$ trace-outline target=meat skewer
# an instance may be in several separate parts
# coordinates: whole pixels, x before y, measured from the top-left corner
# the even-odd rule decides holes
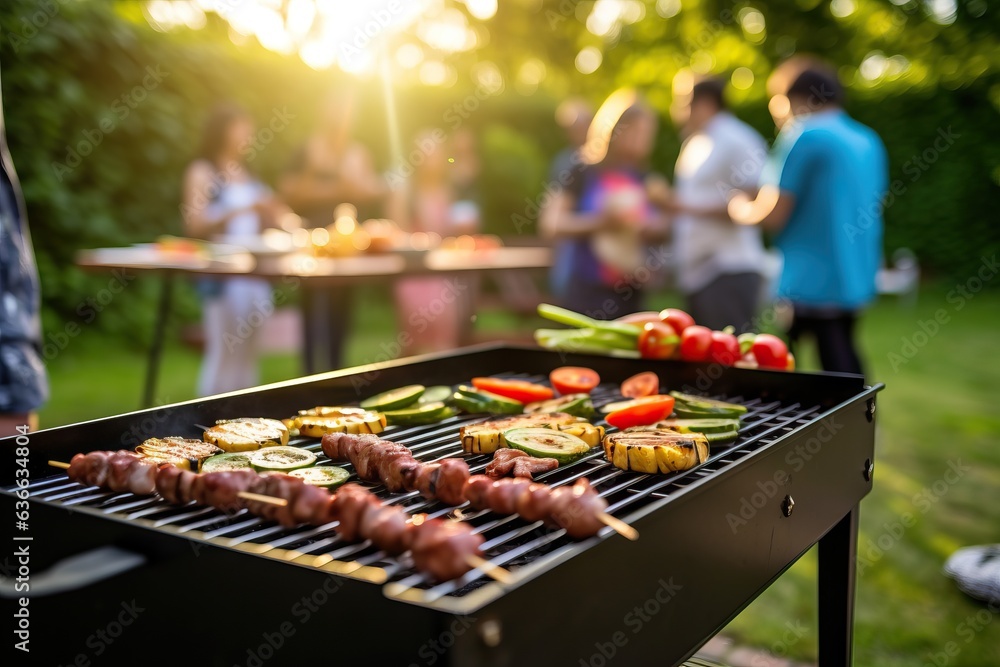
[[[441,581],[460,577],[475,567],[498,579],[509,573],[481,558],[480,546],[485,539],[470,526],[460,522],[439,520],[411,521],[403,508],[384,505],[374,494],[355,484],[347,484],[334,495],[322,488],[304,483],[301,479],[278,473],[260,475],[250,469],[199,474],[170,465],[146,460],[128,450],[116,452],[94,452],[76,455],[70,464],[50,461],[52,465],[66,469],[71,480],[119,491],[130,490],[143,496],[158,492],[168,503],[183,504],[193,501],[227,511],[244,507],[254,514],[290,527],[299,524],[322,525],[334,521],[340,522],[335,528],[346,541],[371,540],[374,545],[394,556],[410,551],[416,568]]]
[[[630,540],[636,540],[639,534],[630,526],[606,512],[607,503],[596,493],[585,479],[579,480],[573,487],[557,488],[531,481],[530,475],[515,475],[515,479],[505,478],[496,481],[488,476],[471,476],[464,460],[451,458],[430,464],[418,462],[407,447],[367,434],[331,433],[322,437],[322,450],[332,459],[350,461],[363,479],[383,482],[389,490],[419,490],[426,498],[435,498],[449,505],[457,505],[469,500],[473,506],[503,514],[517,514],[529,522],[544,520],[548,525],[565,528],[569,536],[580,539],[594,535],[606,524]],[[525,461],[525,453],[510,449],[499,449],[494,456],[495,470],[505,470],[511,461],[510,471],[514,471],[518,461]],[[539,462],[547,460],[526,457]]]
[[[414,458],[411,451],[404,446],[369,434],[330,433],[322,437],[322,451],[334,461],[350,461],[361,479],[374,482],[381,481],[390,492],[419,491],[425,498],[438,500],[449,505],[459,505],[465,502],[464,487],[469,477],[468,466],[463,459],[451,458],[433,463],[423,463]]]

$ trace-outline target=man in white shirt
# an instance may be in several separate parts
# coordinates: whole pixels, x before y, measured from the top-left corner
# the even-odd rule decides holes
[[[689,102],[674,115],[685,138],[675,167],[674,212],[674,251],[679,289],[686,297],[688,310],[697,323],[717,330],[732,325],[740,332],[750,325],[758,305],[765,255],[759,228],[733,224],[726,210],[733,190],[756,192],[759,175],[767,156],[767,145],[759,133],[726,110],[723,82],[709,78],[693,85]]]

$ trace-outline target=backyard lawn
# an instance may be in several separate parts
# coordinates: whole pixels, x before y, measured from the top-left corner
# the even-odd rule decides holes
[[[888,385],[880,397],[875,490],[862,504],[855,663],[882,667],[924,665],[1000,665],[1000,616],[961,594],[940,570],[949,553],[964,545],[1000,542],[1000,413],[996,409],[1000,372],[995,353],[1000,291],[984,291],[968,299],[948,298],[950,285],[924,289],[916,306],[910,307],[891,299],[881,302],[865,317],[861,332],[872,379]],[[50,364],[52,399],[40,416],[45,427],[137,409],[144,365],[143,351],[109,344],[95,331],[85,331]],[[731,625],[726,633],[779,655],[802,659],[816,658],[815,554],[810,552]],[[385,358],[380,342],[392,339],[393,313],[375,291],[357,302],[369,305],[357,313],[357,332],[348,349],[348,362],[353,365]],[[166,352],[157,395],[159,403],[191,399],[198,365],[197,352],[172,344]],[[263,381],[276,381],[297,375],[298,360],[289,354],[267,357],[263,365]],[[495,312],[480,317],[479,330],[505,332],[533,327],[534,323]],[[815,355],[808,351],[799,358],[800,367],[816,368]],[[677,302],[671,295],[655,299],[657,307]],[[904,513],[914,517],[903,526]]]

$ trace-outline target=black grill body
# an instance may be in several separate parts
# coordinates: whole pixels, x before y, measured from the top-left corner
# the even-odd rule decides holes
[[[814,544],[820,542],[820,651],[824,665],[849,664],[858,502],[871,490],[876,387],[866,387],[861,377],[726,369],[707,365],[557,354],[532,348],[485,346],[446,354],[374,365],[39,432],[31,435],[31,569],[33,577],[63,558],[109,544],[144,555],[146,564],[77,590],[31,598],[31,654],[13,653],[15,664],[79,664],[316,665],[323,664],[438,665],[669,665],[683,662]],[[345,544],[330,527],[282,528],[247,515],[227,516],[209,508],[168,506],[163,500],[106,492],[73,484],[45,462],[50,459],[68,461],[76,452],[133,447],[149,436],[200,434],[198,425],[238,416],[286,417],[305,407],[346,403],[407,383],[455,384],[483,374],[539,378],[566,364],[594,367],[604,379],[596,400],[615,398],[617,384],[637,371],[656,370],[663,386],[745,403],[750,409],[735,445],[713,448],[709,461],[690,472],[666,476],[625,473],[610,466],[599,452],[539,478],[556,486],[586,475],[609,501],[609,512],[635,526],[641,537],[632,543],[607,529],[582,543],[521,519],[446,507],[411,494],[378,494],[413,511],[471,521],[487,537],[486,557],[512,571],[515,583],[505,587],[475,571],[459,581],[435,585],[413,570],[406,558],[392,559],[366,545]],[[481,419],[463,416],[435,426],[388,430],[383,437],[407,444],[422,461],[458,455],[457,427]],[[14,512],[14,439],[6,439],[0,471],[0,501],[7,516]],[[490,458],[468,458],[476,473]],[[135,618],[115,629],[122,614]]]

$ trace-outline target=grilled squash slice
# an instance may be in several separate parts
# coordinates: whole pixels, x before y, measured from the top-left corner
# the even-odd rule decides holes
[[[619,432],[606,435],[603,440],[603,445],[606,459],[622,470],[646,473],[667,473],[688,470],[706,461],[709,453],[709,443],[705,436],[699,433],[680,433],[667,428],[635,427]]]
[[[354,434],[381,433],[386,426],[387,422],[385,415],[381,413],[354,407],[330,407],[323,406],[301,411],[298,416],[285,421],[286,426],[305,436],[318,438],[328,433],[343,432]]]
[[[178,437],[148,439],[136,448],[136,452],[146,458],[161,463],[170,463],[180,468],[196,472],[200,470],[201,462],[205,459],[223,451],[213,444],[197,440]]]
[[[256,450],[262,447],[279,446],[288,445],[289,433],[285,425],[278,420],[259,418],[239,418],[237,419],[220,421],[214,426],[206,430],[203,435],[204,441],[215,445],[227,452],[239,452]]]
[[[503,435],[505,431],[522,428],[548,428],[557,429],[578,437],[592,447],[597,446],[604,435],[603,427],[593,425],[581,418],[557,412],[514,416],[482,422],[465,426],[460,429],[460,438],[464,452],[475,454],[490,454],[501,448],[508,447]]]

